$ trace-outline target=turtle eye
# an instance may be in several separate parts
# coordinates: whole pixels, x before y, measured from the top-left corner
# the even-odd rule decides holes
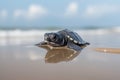
[[[54,34],[52,34],[50,35],[51,41],[55,41],[56,37],[56,35]]]
[[[48,33],[45,33],[44,38],[44,40],[48,40],[49,36],[48,37]]]

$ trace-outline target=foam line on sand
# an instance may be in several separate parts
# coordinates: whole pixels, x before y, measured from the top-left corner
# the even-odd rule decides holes
[[[94,48],[94,50],[98,52],[111,53],[116,54],[120,54],[120,48]]]

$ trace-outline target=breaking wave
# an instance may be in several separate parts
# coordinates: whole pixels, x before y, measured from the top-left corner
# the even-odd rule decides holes
[[[23,30],[17,29],[15,30],[0,30],[0,38],[3,37],[27,37],[40,36],[47,32],[53,32],[54,31],[55,32],[59,30]],[[102,35],[112,33],[120,33],[120,27],[114,27],[116,28],[104,29],[83,29],[79,30],[81,29],[77,30],[73,30],[80,34],[81,34],[85,35],[83,34],[88,35]]]

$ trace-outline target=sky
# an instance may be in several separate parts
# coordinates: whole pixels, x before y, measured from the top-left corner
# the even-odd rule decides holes
[[[43,27],[48,26],[86,26],[119,26],[120,24],[120,0],[0,0],[0,26],[9,27],[16,26],[16,27],[37,26]]]

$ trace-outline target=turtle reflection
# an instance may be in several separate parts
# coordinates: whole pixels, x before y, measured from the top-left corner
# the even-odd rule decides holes
[[[38,46],[41,47],[47,50],[47,53],[45,57],[45,62],[48,63],[57,63],[65,61],[66,62],[73,60],[76,56],[77,57],[82,49],[78,51],[71,49],[70,49],[66,47],[53,47],[47,44],[42,45]]]
[[[78,57],[78,55],[80,52],[72,50],[65,48],[61,48],[59,49],[54,49],[48,50],[48,51],[45,57],[45,62],[50,63],[56,63],[64,61],[67,61],[65,62],[73,60],[77,55]]]

